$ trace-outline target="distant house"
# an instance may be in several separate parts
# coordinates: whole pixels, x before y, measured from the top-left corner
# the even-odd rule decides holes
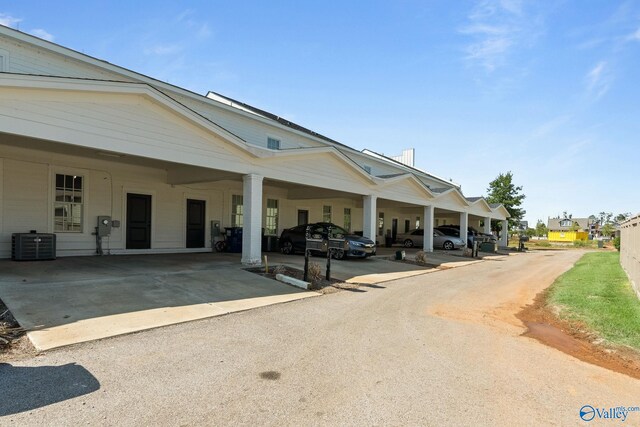
[[[547,226],[549,230],[548,235],[548,241],[565,242],[572,242],[578,240],[587,241],[591,233],[592,227],[594,224],[594,220],[589,218],[549,218]]]

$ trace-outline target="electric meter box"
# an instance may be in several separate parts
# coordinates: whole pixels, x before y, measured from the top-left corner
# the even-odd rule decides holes
[[[98,216],[98,221],[97,232],[98,236],[104,237],[110,235],[112,226],[112,221],[110,216]]]
[[[212,238],[221,236],[221,222],[218,220],[212,220],[211,223],[211,236]]]

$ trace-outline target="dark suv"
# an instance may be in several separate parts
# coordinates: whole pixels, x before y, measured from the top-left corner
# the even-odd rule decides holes
[[[327,238],[329,231],[330,226],[332,237],[344,238],[348,245],[348,249],[335,252],[334,258],[341,259],[348,257],[367,257],[376,254],[376,249],[375,242],[368,238],[349,233],[341,227],[331,223],[322,222],[320,223],[306,224],[283,230],[280,239],[280,249],[283,254],[293,254],[296,252],[300,252],[304,253],[306,246],[306,230],[307,226],[311,226],[311,235],[315,238]]]

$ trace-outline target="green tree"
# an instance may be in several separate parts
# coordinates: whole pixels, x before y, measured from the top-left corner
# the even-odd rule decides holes
[[[486,198],[489,203],[500,203],[506,208],[510,215],[509,222],[509,228],[512,228],[520,223],[526,211],[520,207],[526,196],[522,192],[523,186],[516,186],[513,182],[513,173],[510,171],[504,174],[500,173],[497,178],[490,182],[487,190],[488,194]]]
[[[630,218],[632,214],[629,212],[625,212],[627,213],[622,213],[618,214],[615,218],[615,222],[620,223],[625,221],[629,218]]]
[[[544,222],[540,220],[538,220],[535,228],[536,236],[541,237],[542,237],[548,234],[548,229]]]
[[[611,235],[615,232],[615,228],[612,223],[607,222],[609,223],[604,224],[600,229],[601,232],[603,237],[611,237]]]

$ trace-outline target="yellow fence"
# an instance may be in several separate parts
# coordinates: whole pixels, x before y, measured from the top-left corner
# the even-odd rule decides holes
[[[548,234],[548,240],[558,242],[572,242],[578,240],[584,241],[588,240],[588,232],[574,231],[550,231]]]
[[[627,273],[631,281],[633,287],[640,298],[640,214],[621,224],[620,229],[620,239],[621,243],[620,254],[620,261],[622,266]]]

